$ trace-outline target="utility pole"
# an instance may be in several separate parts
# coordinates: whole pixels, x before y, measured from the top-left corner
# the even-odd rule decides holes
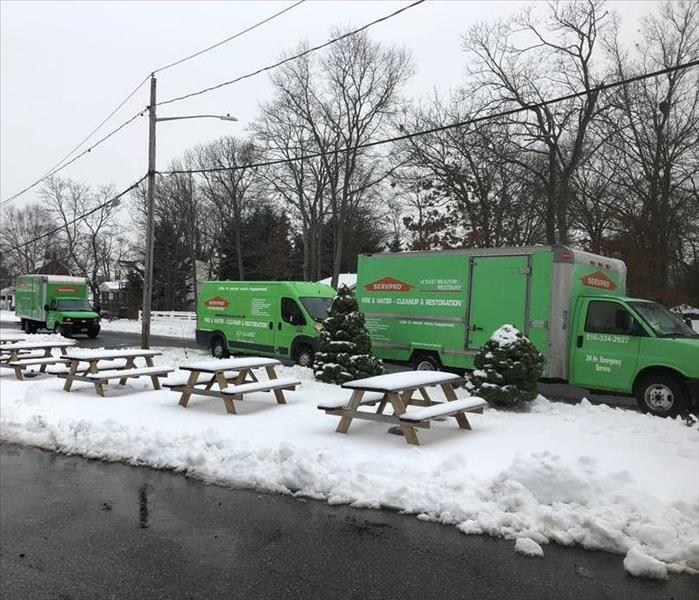
[[[156,175],[155,171],[156,165],[156,78],[151,74],[150,85],[149,123],[148,160],[147,205],[147,221],[145,247],[145,263],[143,293],[141,339],[141,346],[144,350],[149,348],[153,269],[154,241],[154,214]]]

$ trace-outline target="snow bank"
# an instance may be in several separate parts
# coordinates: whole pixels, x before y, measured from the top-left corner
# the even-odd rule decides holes
[[[624,559],[624,566],[627,572],[637,577],[644,577],[658,579],[666,579],[668,575],[667,568],[665,564],[642,551],[638,546],[633,546],[627,553]]]
[[[192,320],[169,318],[160,318],[155,320],[151,320],[151,334],[190,339],[195,339],[196,320]],[[140,333],[141,329],[141,321],[130,319],[101,320],[101,328],[106,331],[114,331]]]
[[[20,319],[16,317],[14,311],[4,310],[0,310],[0,322],[20,323]]]
[[[133,380],[125,387],[109,385],[106,398],[97,397],[91,384],[75,383],[75,392],[63,393],[60,380],[44,377],[20,382],[0,371],[0,439],[71,454],[175,470],[208,482],[302,496],[361,507],[390,507],[417,515],[420,519],[455,525],[464,533],[493,535],[510,539],[528,538],[540,545],[553,542],[627,555],[628,569],[650,574],[650,567],[639,567],[641,553],[675,572],[699,570],[699,426],[687,427],[682,422],[582,402],[575,406],[550,402],[539,396],[528,413],[512,413],[490,410],[469,417],[474,430],[458,430],[451,419],[419,431],[422,447],[411,447],[399,436],[386,435],[386,424],[355,420],[346,436],[333,432],[338,420],[315,408],[319,400],[344,397],[348,391],[313,380],[309,370],[298,367],[281,367],[277,374],[303,379],[303,386],[287,395],[288,405],[278,406],[270,394],[258,393],[237,404],[238,416],[226,415],[222,401],[194,396],[186,410],[177,405],[178,395],[167,390],[149,391],[149,381]],[[177,364],[185,359],[184,350],[168,351],[157,363]],[[188,351],[189,359],[202,357],[204,353]]]

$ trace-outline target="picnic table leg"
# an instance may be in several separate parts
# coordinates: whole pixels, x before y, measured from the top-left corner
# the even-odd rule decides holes
[[[245,383],[247,377],[249,372],[249,369],[244,368],[239,371],[237,376],[234,380],[234,385],[240,385],[244,383]]]
[[[51,357],[52,357],[52,355],[51,348],[45,348],[44,351],[44,358]],[[41,373],[45,373],[47,365],[46,366],[45,364],[40,366],[40,369],[39,369]]]
[[[191,371],[186,385],[187,388],[193,388],[197,381],[199,376],[199,371]],[[186,408],[189,400],[191,396],[191,392],[182,392],[179,402],[179,405]]]
[[[382,414],[385,409],[387,402],[387,394],[384,394],[382,398],[379,402],[377,410],[377,414]]]
[[[287,404],[283,393],[283,390],[279,389],[275,389],[271,391],[273,391],[278,404]],[[275,370],[273,366],[265,367],[268,377],[268,379],[272,380],[277,379],[277,375]]]
[[[405,413],[405,404],[399,393],[395,392],[390,392],[388,398],[392,405],[394,410],[394,415],[398,417]],[[400,426],[407,443],[414,445],[419,445],[419,442],[415,428],[413,426],[401,424]],[[412,395],[412,391],[408,391],[404,393],[404,395],[408,403]]]
[[[354,390],[348,403],[347,408],[352,410],[356,410],[359,406],[361,404],[361,400],[364,394],[364,390]],[[342,416],[338,425],[335,432],[343,433],[347,433],[347,432],[352,420],[352,417],[346,416]]]
[[[464,413],[458,413],[453,415],[456,420],[458,425],[460,429],[472,430],[470,423],[468,419]],[[447,400],[448,401],[452,401],[458,399],[452,385],[450,383],[441,384],[442,389]]]
[[[79,361],[75,360],[76,361],[71,361],[69,369],[69,373],[67,374],[66,379],[64,386],[64,391],[69,392],[71,388],[73,381],[73,377],[76,373],[79,365]]]
[[[90,360],[89,365],[88,372],[95,374],[99,372],[97,365],[97,360]],[[105,397],[104,391],[103,384],[99,381],[95,381],[94,385],[96,390],[99,396]]]
[[[152,375],[151,377],[152,385],[155,390],[160,390],[161,388],[159,379],[157,375]],[[145,359],[146,365],[149,367],[154,367],[154,363],[151,356],[146,356]]]
[[[135,368],[135,363],[133,358],[128,358],[124,368],[125,369]],[[121,378],[119,381],[119,385],[125,385],[127,382],[127,378]]]
[[[229,414],[237,414],[236,411],[233,399],[230,397],[225,397],[224,395],[223,400],[226,411]],[[216,372],[215,376],[215,380],[221,390],[225,389],[228,385],[224,372]]]
[[[429,405],[434,403],[429,395],[427,391],[424,387],[418,389],[422,397],[428,404]]]
[[[14,369],[15,375],[17,380],[23,380],[22,370],[21,367],[15,367]]]

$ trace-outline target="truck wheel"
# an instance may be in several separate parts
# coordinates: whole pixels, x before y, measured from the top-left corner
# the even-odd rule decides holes
[[[441,370],[441,363],[438,357],[430,353],[419,353],[414,355],[412,362],[413,370],[421,371],[419,370],[434,371]]]
[[[311,368],[313,364],[314,360],[314,352],[312,348],[306,345],[302,345],[298,347],[295,353],[294,359],[297,364],[303,367]]]
[[[669,375],[659,374],[644,377],[638,384],[636,393],[638,405],[643,412],[665,417],[674,417],[688,408],[688,396],[683,384],[677,379]]]
[[[93,339],[95,339],[98,335],[100,330],[99,329],[97,330],[90,330],[87,335],[88,335],[88,338]]]
[[[211,346],[211,351],[212,355],[216,358],[228,358],[230,355],[224,336],[218,335],[212,339]]]

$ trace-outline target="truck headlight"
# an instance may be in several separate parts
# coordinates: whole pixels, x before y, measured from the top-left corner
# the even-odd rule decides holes
[[[67,323],[72,323],[72,319],[70,318],[64,318],[64,322]]]
[[[314,330],[318,332],[322,331],[323,328],[321,324],[319,323],[313,323],[313,326]]]

